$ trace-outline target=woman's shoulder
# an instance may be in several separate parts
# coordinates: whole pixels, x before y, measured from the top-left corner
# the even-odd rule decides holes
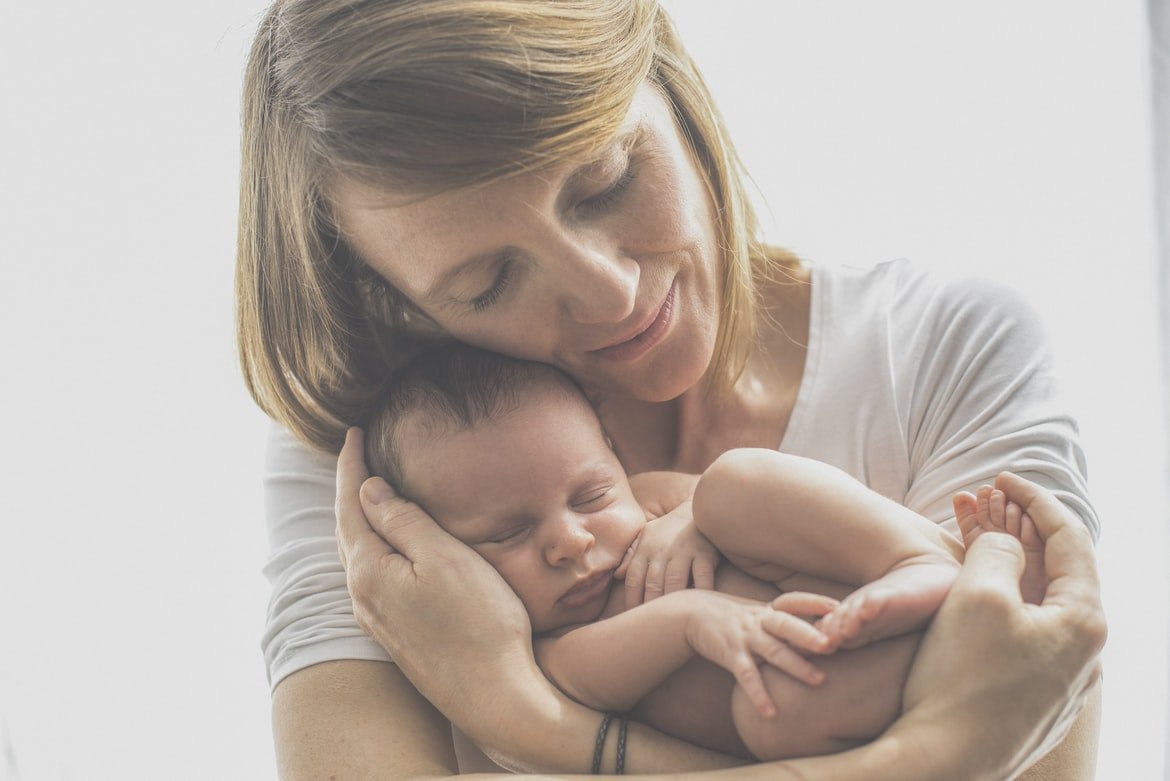
[[[814,296],[822,310],[821,314],[837,323],[853,323],[858,328],[869,328],[875,319],[881,321],[887,329],[920,339],[934,337],[960,338],[978,331],[1008,329],[1025,332],[1043,338],[1042,324],[1025,292],[1013,286],[966,269],[954,270],[928,266],[901,258],[866,267],[839,265],[814,266],[813,283]]]
[[[335,477],[337,456],[315,449],[299,439],[288,429],[274,421],[270,421],[267,433],[265,468],[266,476],[297,474],[307,477],[327,476],[331,487]]]

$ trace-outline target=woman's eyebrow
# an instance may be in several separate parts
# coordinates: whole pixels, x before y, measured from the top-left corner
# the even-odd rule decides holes
[[[513,247],[505,246],[476,254],[452,266],[426,287],[422,294],[424,298],[441,303],[454,300],[442,293],[462,276],[477,269],[481,266],[500,260],[514,251]],[[558,201],[587,175],[588,170],[607,160],[604,154],[596,158],[576,166],[564,179],[558,187]],[[641,135],[644,125],[640,122],[635,126],[618,133],[606,147],[607,152],[617,146],[624,155],[629,152]]]
[[[566,178],[561,189],[562,193],[569,190],[581,180],[585,178],[590,170],[610,161],[616,148],[620,154],[628,154],[640,136],[642,128],[641,124],[634,127],[618,133],[610,142],[606,144],[602,153],[587,161],[575,167]]]

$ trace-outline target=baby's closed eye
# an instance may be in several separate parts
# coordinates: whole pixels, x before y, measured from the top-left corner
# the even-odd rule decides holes
[[[605,486],[591,489],[573,498],[571,505],[574,509],[583,512],[592,512],[603,508],[614,500],[613,486]]]

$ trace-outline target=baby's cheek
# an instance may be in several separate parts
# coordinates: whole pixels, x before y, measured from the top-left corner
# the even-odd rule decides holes
[[[530,617],[535,618],[549,609],[544,605],[548,603],[552,585],[538,572],[534,572],[532,567],[523,566],[521,562],[501,562],[493,563],[497,570],[520,599]]]

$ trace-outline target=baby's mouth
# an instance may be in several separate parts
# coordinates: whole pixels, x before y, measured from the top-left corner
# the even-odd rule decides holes
[[[613,576],[613,569],[607,569],[596,572],[581,579],[561,597],[561,602],[570,607],[579,607],[584,605],[606,592]]]

